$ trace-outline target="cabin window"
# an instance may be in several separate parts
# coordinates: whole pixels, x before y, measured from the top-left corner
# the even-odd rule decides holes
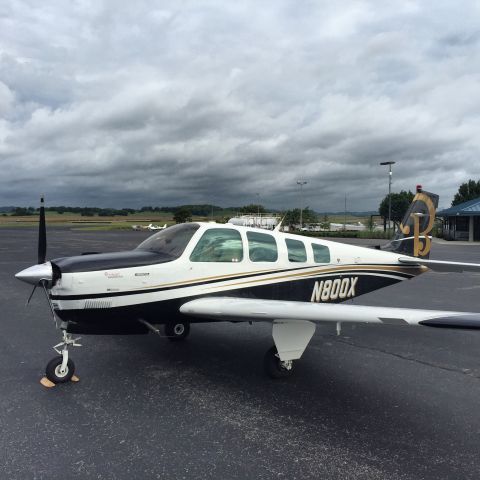
[[[307,262],[307,256],[305,246],[302,241],[290,239],[286,239],[286,244],[288,252],[288,258],[290,262]]]
[[[316,263],[330,263],[330,254],[329,249],[327,246],[318,244],[312,244],[313,254],[315,264]]]
[[[194,249],[190,257],[191,262],[240,262],[243,258],[243,249],[242,240],[240,234],[237,230],[222,228],[213,228],[207,230],[200,239]]]
[[[256,232],[249,232],[247,234],[249,249],[249,257],[252,262],[275,262],[278,258],[278,254],[277,245],[275,239],[272,235]]]
[[[138,250],[147,251],[157,253],[163,256],[165,261],[171,261],[180,258],[195,232],[199,229],[199,225],[195,223],[186,223],[169,227],[149,237],[136,248]]]

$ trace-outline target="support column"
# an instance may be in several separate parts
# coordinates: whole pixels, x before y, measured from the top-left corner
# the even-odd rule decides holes
[[[470,216],[469,219],[469,242],[473,242],[474,240],[474,216]]]

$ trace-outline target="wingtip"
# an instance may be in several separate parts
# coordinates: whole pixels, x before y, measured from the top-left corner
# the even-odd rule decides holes
[[[419,322],[420,325],[438,328],[465,329],[480,329],[480,314],[466,314],[464,315],[458,315],[434,318],[432,319],[423,320]]]

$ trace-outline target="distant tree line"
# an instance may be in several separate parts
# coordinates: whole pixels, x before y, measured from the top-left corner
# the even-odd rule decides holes
[[[455,195],[451,205],[452,207],[470,200],[472,200],[480,197],[480,180],[476,181],[471,179],[461,184],[458,191]]]
[[[140,212],[157,212],[170,213],[175,214],[177,211],[187,209],[191,212],[192,215],[201,216],[206,216],[211,215],[212,211],[224,210],[223,208],[215,205],[205,204],[201,204],[199,205],[191,205],[169,206],[160,207],[156,206],[144,206],[139,209]]]
[[[46,207],[45,210],[48,211],[56,212],[59,214],[63,214],[67,212],[72,213],[79,214],[82,216],[94,216],[96,215],[105,217],[106,216],[128,216],[129,213],[134,213],[137,211],[134,209],[127,209],[129,208],[121,209],[108,208],[90,207],[83,207],[54,206],[50,207]]]
[[[255,204],[251,204],[244,206],[237,209],[238,212],[242,214],[255,214],[262,213],[260,214],[266,213],[266,211],[263,205]]]
[[[237,207],[222,207],[211,204],[189,204],[176,206],[144,206],[139,209],[128,208],[116,209],[112,208],[84,207],[56,206],[46,207],[47,211],[63,214],[67,212],[78,214],[82,216],[127,216],[131,214],[142,212],[163,213],[172,214],[175,220],[186,221],[194,216],[209,217],[213,213],[217,214],[221,212],[225,215],[267,213],[264,205],[253,204]],[[396,223],[401,222],[414,196],[412,192],[403,190],[399,193],[391,193],[391,218]],[[480,180],[470,180],[461,184],[452,202],[452,206],[480,197]],[[0,213],[16,216],[28,216],[38,214],[39,209],[34,207],[22,207],[8,206],[10,207],[0,207]],[[297,208],[284,212],[284,224],[293,226],[300,224],[300,209]],[[307,206],[302,213],[304,223],[318,223],[318,218],[316,213]],[[384,219],[388,219],[388,195],[386,195],[379,207],[379,213]],[[328,218],[325,214],[322,223],[328,224]],[[272,212],[278,212],[278,210],[268,209]]]
[[[11,214],[17,216],[27,216],[36,214],[39,211],[33,207],[29,207],[25,208],[21,207],[15,207],[12,212]]]
[[[283,224],[292,227],[300,224],[301,218],[302,217],[303,224],[307,224],[318,223],[318,217],[316,213],[308,206],[301,211],[299,208],[292,209],[285,212]]]
[[[102,217],[111,216],[126,216],[137,213],[165,213],[174,216],[178,214],[178,218],[190,218],[193,216],[198,216],[209,217],[213,213],[217,214],[221,212],[226,215],[233,215],[238,212],[243,213],[265,213],[265,207],[261,205],[252,204],[241,207],[230,207],[224,208],[216,205],[208,204],[186,204],[188,205],[170,206],[144,206],[138,209],[128,208],[119,209],[109,208],[90,207],[52,206],[46,207],[45,211],[55,212],[59,214],[71,213],[78,214],[82,216],[98,216]],[[15,216],[25,216],[38,214],[39,209],[32,207],[10,207],[5,211]],[[189,214],[185,217],[187,210]]]

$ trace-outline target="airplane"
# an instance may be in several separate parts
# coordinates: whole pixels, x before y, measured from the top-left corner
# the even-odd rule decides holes
[[[45,292],[55,324],[62,334],[62,341],[54,347],[57,355],[47,364],[45,374],[52,386],[72,380],[75,366],[69,354],[69,347],[79,346],[76,334],[145,334],[151,332],[180,342],[188,336],[191,323],[227,321],[234,322],[269,322],[272,326],[273,346],[265,353],[264,369],[271,378],[285,378],[292,374],[294,362],[300,359],[315,331],[317,323],[333,322],[339,328],[342,322],[480,329],[480,314],[460,312],[366,306],[342,303],[367,293],[417,276],[429,270],[446,271],[480,271],[480,264],[429,260],[431,236],[439,196],[418,188],[415,197],[392,241],[383,247],[365,248],[299,235],[280,232],[280,224],[272,231],[236,225],[195,222],[174,225],[150,236],[133,250],[110,253],[87,254],[46,260],[47,247],[44,202],[42,196],[39,221],[38,264],[16,273],[16,278],[34,286],[29,302],[38,286]]]
[[[151,222],[146,228],[147,229],[153,231],[166,229],[167,228],[167,224],[164,224],[164,226],[153,225]]]
[[[162,230],[166,228],[167,228],[167,224],[164,224],[164,226],[160,226],[150,223],[150,224],[146,226],[142,225],[132,225],[132,229],[137,231],[146,230],[154,231],[158,230]]]

